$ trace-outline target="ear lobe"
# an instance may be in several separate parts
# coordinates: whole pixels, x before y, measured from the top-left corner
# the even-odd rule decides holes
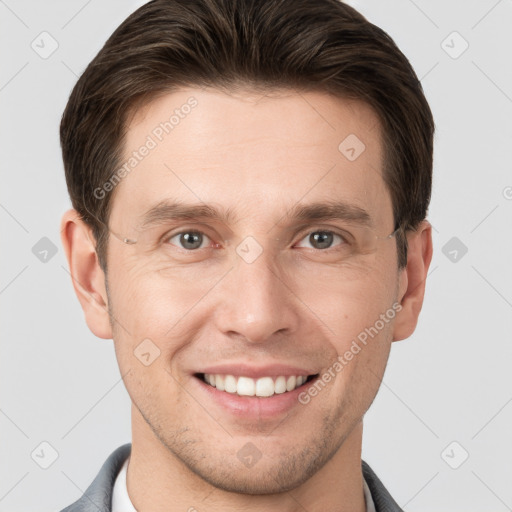
[[[95,248],[96,244],[90,227],[81,220],[79,213],[75,210],[71,209],[63,215],[61,223],[61,239],[68,263],[74,289],[85,315],[86,322],[90,330],[97,336],[104,339],[112,339],[112,332],[108,310],[108,301],[105,284],[105,275],[99,264]]]
[[[397,341],[405,339],[412,335],[416,327],[419,315],[423,304],[427,273],[431,262],[433,250],[432,241],[432,228],[429,222],[424,220],[414,232],[407,233],[408,244],[407,265],[401,272],[399,279],[399,297],[402,308],[396,317],[393,334],[393,341]]]

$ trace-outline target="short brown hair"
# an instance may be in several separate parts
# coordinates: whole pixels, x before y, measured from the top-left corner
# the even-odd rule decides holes
[[[337,0],[153,0],[136,10],[118,27],[82,74],[71,93],[61,121],[60,136],[67,185],[73,206],[92,229],[97,242],[96,250],[100,264],[106,272],[106,244],[108,237],[108,223],[112,191],[100,199],[93,192],[112,177],[121,164],[123,148],[129,116],[158,96],[185,86],[213,87],[230,91],[241,86],[263,91],[286,89],[327,92],[341,98],[360,99],[374,108],[381,122],[384,151],[383,175],[392,200],[395,225],[406,230],[415,229],[426,216],[431,194],[433,153],[434,120],[420,83],[408,60],[384,31],[371,23],[353,8]],[[407,261],[407,240],[400,229],[397,235],[398,267],[403,268]]]

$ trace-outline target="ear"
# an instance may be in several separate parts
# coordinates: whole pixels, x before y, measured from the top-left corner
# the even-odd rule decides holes
[[[105,283],[105,275],[99,264],[94,236],[90,227],[82,221],[78,212],[72,209],[68,211],[63,215],[61,223],[61,239],[66,255],[74,289],[85,315],[86,322],[90,330],[97,336],[104,339],[112,339],[112,331],[108,311],[108,302]]]
[[[405,339],[412,335],[416,327],[420,311],[422,307],[428,270],[431,262],[433,249],[432,242],[432,228],[429,222],[424,220],[416,230],[407,233],[408,247],[407,264],[405,268],[400,271],[399,280],[399,290],[398,299],[401,304],[402,309],[397,314],[394,326],[393,337],[393,341],[397,341]]]

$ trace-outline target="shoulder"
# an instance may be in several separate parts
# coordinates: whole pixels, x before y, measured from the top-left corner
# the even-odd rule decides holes
[[[369,487],[375,506],[377,512],[403,512],[403,511],[392,497],[383,484],[368,464],[362,460],[362,467],[363,475]]]
[[[111,512],[112,493],[115,480],[125,461],[129,456],[131,452],[131,442],[119,447],[111,453],[102,466],[98,474],[90,485],[86,490],[81,498],[61,511],[62,512]]]

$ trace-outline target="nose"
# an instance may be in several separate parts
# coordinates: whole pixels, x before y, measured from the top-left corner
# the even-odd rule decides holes
[[[224,334],[231,337],[239,337],[250,343],[263,343],[276,340],[279,335],[289,335],[297,331],[299,320],[299,309],[300,302],[294,293],[290,281],[275,260],[266,255],[264,251],[255,261],[248,263],[241,258],[237,258],[233,267],[221,284],[223,290],[219,295],[220,299],[216,305],[215,318],[217,328]]]

